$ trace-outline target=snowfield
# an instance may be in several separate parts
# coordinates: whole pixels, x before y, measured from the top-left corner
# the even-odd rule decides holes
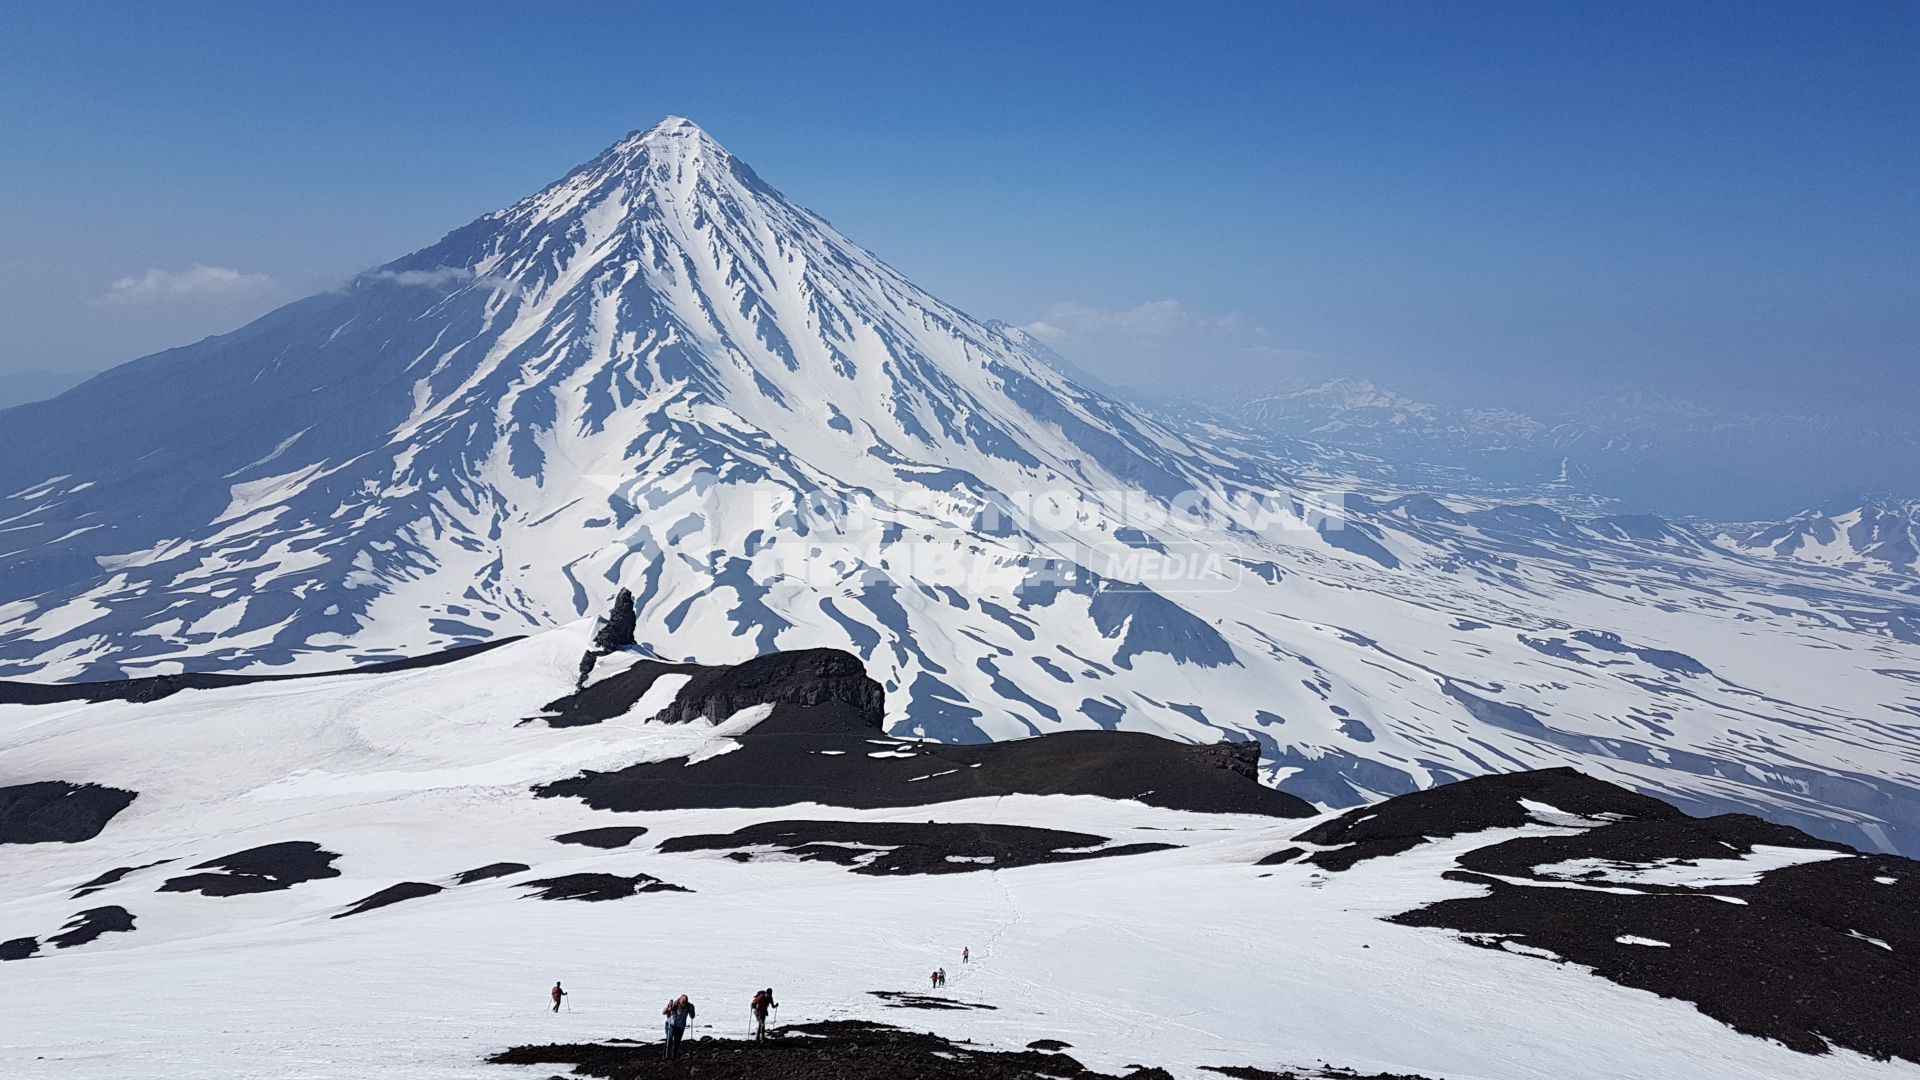
[[[748,996],[771,983],[784,1003],[778,1021],[869,1017],[1008,1048],[1054,1037],[1094,1069],[1158,1064],[1187,1079],[1203,1065],[1310,1066],[1318,1062],[1442,1078],[1715,1077],[1896,1077],[1920,1072],[1842,1051],[1817,1058],[1730,1030],[1686,1004],[1608,983],[1582,968],[1464,944],[1446,931],[1391,925],[1380,918],[1483,888],[1440,878],[1461,851],[1509,836],[1567,834],[1569,827],[1544,823],[1432,843],[1332,874],[1308,864],[1253,865],[1317,821],[1184,812],[1089,796],[1012,796],[879,811],[822,806],[606,814],[571,799],[534,799],[528,787],[581,769],[720,752],[754,720],[672,726],[644,722],[674,694],[667,680],[622,719],[569,729],[517,722],[567,692],[589,628],[577,625],[434,668],[180,693],[156,702],[0,706],[0,785],[46,778],[98,781],[141,793],[98,837],[85,843],[7,846],[0,886],[0,938],[51,934],[82,908],[123,904],[137,928],[0,967],[0,1073],[12,1078],[296,1078],[550,1076],[552,1069],[482,1065],[485,1055],[517,1043],[656,1037],[659,1003],[684,991],[702,1008],[693,1035],[741,1036]],[[655,851],[670,836],[726,832],[774,819],[1032,824],[1176,849],[1080,862],[927,876],[865,876],[830,863]],[[196,863],[262,844],[296,840],[339,853],[338,875],[257,894],[222,897],[155,890]],[[599,903],[527,900],[523,882],[572,873],[646,874],[687,889]],[[993,1006],[992,1011],[892,1010],[870,990],[921,990],[935,966],[948,969],[950,998]],[[399,880],[443,884],[445,891],[343,919],[332,915]],[[614,823],[648,829],[628,847],[605,851],[552,841],[557,834]],[[527,873],[452,886],[456,873],[501,860],[529,864]],[[109,869],[164,860],[80,900],[69,892]],[[572,991],[570,1012],[548,1014],[545,992],[557,977]],[[1757,852],[1756,875],[1782,863],[1778,852]]]

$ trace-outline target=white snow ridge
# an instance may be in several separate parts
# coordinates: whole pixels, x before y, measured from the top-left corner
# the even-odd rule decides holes
[[[1753,555],[1652,517],[1595,518],[1400,489],[1235,429],[1174,419],[1086,387],[1029,335],[945,305],[783,195],[687,119],[631,134],[552,185],[425,248],[227,334],[126,364],[52,400],[1,412],[0,642],[0,1075],[11,1077],[550,1077],[578,1060],[484,1061],[509,1047],[654,1038],[653,1002],[684,991],[703,1006],[696,1035],[737,1037],[747,994],[771,982],[788,1036],[840,1054],[861,1038],[826,1021],[889,1022],[951,1043],[888,1043],[905,1075],[1046,1075],[997,1052],[1065,1042],[1056,1077],[1279,1075],[1517,1078],[1913,1076],[1915,1047],[1872,999],[1849,1010],[1749,1014],[1684,975],[1709,957],[1730,985],[1785,986],[1828,956],[1832,979],[1915,990],[1903,922],[1920,834],[1920,621],[1904,578]],[[635,628],[580,675],[597,615],[630,590]],[[872,992],[921,991],[944,965],[948,1009]],[[1516,795],[1465,778],[1517,773],[1550,778]],[[570,1013],[544,1006],[555,976],[573,988]],[[1565,766],[1598,780],[1563,791]]]

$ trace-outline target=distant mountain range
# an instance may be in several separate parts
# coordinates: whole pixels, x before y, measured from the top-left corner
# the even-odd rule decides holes
[[[1574,491],[1617,501],[1629,507],[1704,520],[1742,520],[1780,515],[1828,501],[1837,491],[1887,488],[1911,496],[1920,470],[1920,427],[1897,429],[1828,416],[1728,411],[1648,390],[1631,390],[1581,403],[1555,415],[1536,416],[1505,408],[1452,407],[1423,402],[1363,380],[1344,378],[1253,395],[1215,396],[1205,403],[1266,432],[1409,461],[1455,466],[1504,485]]]
[[[1799,514],[1783,522],[1728,529],[1722,539],[1748,553],[1840,568],[1898,571],[1912,574],[1920,571],[1920,500],[1881,495],[1854,500],[1844,500]]]

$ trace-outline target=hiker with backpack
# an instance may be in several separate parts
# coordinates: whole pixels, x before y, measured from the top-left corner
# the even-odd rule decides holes
[[[770,1011],[778,1008],[770,987],[756,993],[750,1006],[755,1028],[755,1041],[764,1041],[767,1033],[767,1023]]]
[[[947,985],[947,976],[944,968],[936,969],[936,987],[943,988]]]
[[[669,1002],[663,1010],[665,1035],[664,1057],[669,1060],[676,1059],[687,1023],[695,1017],[696,1011],[688,996],[684,994]]]
[[[557,1013],[561,1010],[562,1000],[567,996],[567,992],[562,988],[561,982],[557,980],[550,992],[552,1004],[552,1011]]]

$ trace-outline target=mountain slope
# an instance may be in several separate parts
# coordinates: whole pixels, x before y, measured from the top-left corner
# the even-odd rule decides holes
[[[1737,530],[1722,539],[1740,550],[1760,556],[1793,560],[1824,566],[1912,573],[1920,572],[1920,501],[1882,496],[1857,500],[1847,500],[1803,512],[1783,522]]]
[[[510,1044],[659,1039],[658,1003],[685,992],[700,1006],[691,1037],[741,1038],[750,994],[774,986],[781,1027],[834,1020],[893,1022],[999,1051],[1055,1039],[1089,1067],[1119,1077],[1145,1064],[1196,1080],[1211,1066],[1323,1074],[1316,1061],[1397,1076],[1533,1080],[1910,1078],[1920,1046],[1911,1024],[1914,862],[1849,853],[1761,822],[1687,819],[1671,808],[1571,773],[1521,774],[1453,785],[1346,814],[1301,818],[1231,805],[1259,788],[1227,767],[1179,783],[1226,797],[1174,807],[1097,791],[936,789],[930,776],[960,764],[954,750],[881,735],[876,710],[850,719],[837,698],[669,722],[700,689],[698,673],[662,674],[629,710],[590,726],[518,722],[572,689],[572,662],[590,638],[584,623],[421,669],[186,690],[161,700],[0,705],[0,793],[19,780],[93,782],[138,795],[89,839],[0,846],[0,1003],[10,1019],[0,1073],[13,1078],[514,1077],[480,1062]],[[662,772],[657,806],[617,813],[529,790],[575,773],[644,767]],[[1102,748],[1082,780],[1132,781],[1164,759],[1206,753],[1140,736],[1076,733]],[[1049,740],[965,749],[1005,781]],[[718,798],[707,776],[746,754],[764,765]],[[631,650],[603,658],[589,689],[647,663]],[[843,678],[846,662],[785,655],[774,660]],[[570,990],[571,1013],[546,1011],[556,978]],[[831,775],[812,767],[828,748],[849,760]],[[701,1076],[720,1074],[696,1040],[691,1064]],[[952,977],[938,996],[926,992],[936,966]],[[758,795],[785,787],[792,801],[765,805]]]
[[[1868,847],[1920,851],[1920,617],[1909,598],[1878,583],[1756,563],[1655,518],[1572,518],[1543,507],[1431,498],[1385,478],[1357,482],[1339,458],[1287,453],[1229,427],[1166,421],[1082,386],[1021,334],[940,303],[767,184],[694,125],[675,119],[631,136],[542,191],[334,291],[291,304],[238,331],[119,367],[54,400],[0,413],[0,678],[109,678],[177,670],[319,670],[541,630],[598,612],[622,586],[636,594],[639,641],[663,661],[725,664],[777,649],[840,648],[859,654],[886,689],[891,732],[968,743],[1076,728],[1118,728],[1207,743],[1231,734],[1261,743],[1264,778],[1325,806],[1345,806],[1471,774],[1571,763],[1694,809],[1747,809]]]

